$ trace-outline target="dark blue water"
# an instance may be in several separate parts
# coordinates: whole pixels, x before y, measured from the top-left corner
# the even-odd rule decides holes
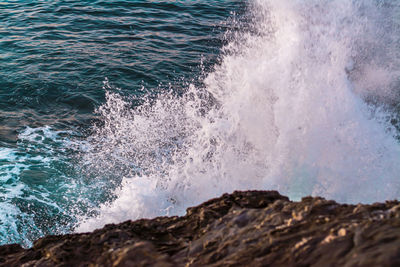
[[[93,206],[103,202],[109,197],[99,184],[81,174],[75,156],[78,149],[77,140],[84,140],[96,120],[95,109],[105,102],[104,82],[107,78],[109,90],[118,90],[123,95],[154,95],[167,90],[173,90],[179,94],[185,87],[185,83],[198,78],[203,71],[212,67],[218,59],[220,48],[226,40],[223,35],[232,26],[231,19],[244,10],[244,3],[240,1],[139,1],[4,1],[0,5],[0,207],[0,244],[15,242],[30,246],[31,241],[43,235],[69,232],[77,222],[76,216],[84,214]]]

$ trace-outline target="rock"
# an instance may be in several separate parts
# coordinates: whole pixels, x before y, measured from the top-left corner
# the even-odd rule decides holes
[[[400,266],[400,203],[396,201],[366,205],[352,205],[340,204],[317,197],[305,197],[299,202],[292,202],[286,197],[275,191],[246,191],[226,194],[218,198],[212,199],[196,207],[189,208],[186,215],[181,217],[159,217],[151,220],[145,219],[108,225],[91,233],[50,236],[37,240],[32,248],[24,249],[15,244],[0,246],[0,266],[182,266],[348,266]]]

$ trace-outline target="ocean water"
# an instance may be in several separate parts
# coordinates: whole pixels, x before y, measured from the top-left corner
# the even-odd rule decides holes
[[[374,202],[400,198],[400,180],[399,107],[400,101],[400,1],[352,0],[143,1],[74,1],[2,1],[0,8],[0,244],[19,243],[27,247],[36,239],[45,235],[87,231],[126,220],[184,213],[186,208],[226,192],[250,189],[278,190],[295,201],[306,195],[318,195],[345,203]]]

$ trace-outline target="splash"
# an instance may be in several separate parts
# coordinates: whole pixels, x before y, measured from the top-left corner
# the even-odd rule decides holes
[[[227,33],[228,43],[222,50],[221,63],[215,66],[213,71],[207,74],[202,87],[190,84],[182,96],[166,93],[154,101],[143,99],[143,105],[133,107],[134,100],[108,90],[106,94],[107,102],[97,110],[104,122],[94,127],[94,133],[88,140],[88,146],[82,156],[83,168],[94,177],[113,181],[115,185],[112,191],[114,197],[97,209],[98,217],[83,219],[78,231],[87,231],[112,222],[161,215],[182,214],[185,208],[225,192],[249,189],[276,189],[294,199],[307,195],[319,195],[342,202],[375,202],[399,197],[400,147],[395,137],[396,131],[389,121],[395,117],[394,107],[398,101],[400,69],[399,59],[399,3],[389,1],[301,0],[255,0],[248,3],[247,23],[238,23],[240,31]]]

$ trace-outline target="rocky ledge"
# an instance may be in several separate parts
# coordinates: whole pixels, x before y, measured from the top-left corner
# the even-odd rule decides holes
[[[32,248],[24,249],[17,245],[0,246],[0,266],[7,266],[205,266],[394,266],[400,266],[400,204],[396,201],[366,205],[352,205],[340,204],[317,197],[307,197],[298,202],[292,202],[286,197],[275,191],[247,191],[224,195],[187,210],[187,215],[180,217],[159,217],[151,220],[145,219],[109,225],[90,233],[50,236],[37,240]]]

